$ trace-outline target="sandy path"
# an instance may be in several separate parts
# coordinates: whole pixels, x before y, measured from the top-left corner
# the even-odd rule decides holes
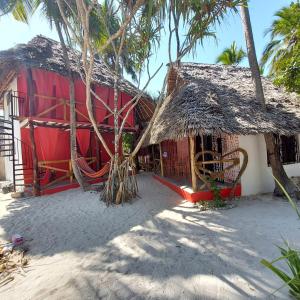
[[[173,299],[273,299],[270,293],[281,284],[271,273],[259,264],[260,258],[273,258],[279,255],[274,245],[282,243],[281,236],[296,242],[296,246],[300,249],[300,223],[287,203],[265,196],[255,199],[242,200],[235,209],[216,212],[200,212],[189,204],[181,200],[179,196],[152,179],[149,175],[140,175],[139,182],[141,199],[130,205],[108,208],[98,200],[98,195],[74,190],[40,198],[20,200],[12,200],[3,194],[0,203],[0,239],[6,239],[13,233],[21,233],[27,238],[34,238],[30,243],[30,268],[26,277],[19,276],[10,284],[0,289],[0,299]],[[284,291],[276,295],[280,299],[286,298],[288,294]]]

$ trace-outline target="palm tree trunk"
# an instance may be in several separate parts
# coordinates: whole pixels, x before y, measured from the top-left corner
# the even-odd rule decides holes
[[[84,179],[81,173],[78,169],[76,162],[77,154],[76,131],[76,121],[75,100],[75,96],[74,81],[71,69],[66,45],[65,44],[61,29],[59,22],[55,19],[54,21],[59,37],[63,52],[63,56],[65,61],[68,74],[69,82],[70,107],[70,141],[71,159],[72,169],[75,177],[81,188],[85,191],[88,187],[88,183]]]
[[[266,110],[266,105],[262,83],[256,54],[254,41],[249,11],[247,6],[243,5],[241,8],[241,17],[243,25],[246,43],[247,45],[248,58],[253,80],[254,80],[256,99],[260,101],[263,109]],[[267,133],[269,134],[264,134],[264,137],[271,167],[273,175],[283,186],[290,195],[295,196],[295,193],[297,190],[296,186],[290,180],[285,171],[281,162],[279,152],[279,148],[275,141],[274,135],[271,133]],[[274,193],[277,195],[283,195],[283,193],[275,181],[275,188]]]

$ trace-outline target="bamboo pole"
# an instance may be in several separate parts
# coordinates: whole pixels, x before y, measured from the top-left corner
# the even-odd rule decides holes
[[[161,143],[159,143],[160,158],[160,164],[161,172],[161,176],[164,177],[164,170],[163,163],[162,148]]]
[[[193,191],[196,192],[197,190],[197,179],[195,171],[195,138],[194,136],[190,136],[189,138],[190,144],[190,156],[191,168],[192,186]]]

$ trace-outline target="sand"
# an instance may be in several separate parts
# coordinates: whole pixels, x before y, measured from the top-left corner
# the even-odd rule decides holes
[[[12,283],[0,288],[0,299],[176,299],[283,299],[288,298],[287,290],[282,290],[274,296],[270,294],[282,284],[273,274],[259,263],[261,258],[273,259],[279,255],[274,244],[282,244],[282,237],[294,242],[294,246],[300,248],[300,222],[286,201],[267,195],[241,199],[236,207],[231,210],[202,212],[156,181],[149,175],[144,174],[138,177],[141,198],[131,204],[107,208],[104,203],[100,202],[98,194],[89,192],[85,193],[78,189],[38,198],[15,200],[10,199],[9,195],[1,195],[0,206],[0,239],[7,239],[14,233],[22,234],[26,239],[32,239],[29,243],[30,266],[25,277],[18,275]]]

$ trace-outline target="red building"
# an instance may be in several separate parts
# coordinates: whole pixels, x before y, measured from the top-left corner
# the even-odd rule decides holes
[[[25,45],[18,45],[11,49],[0,52],[0,97],[3,113],[0,124],[2,129],[0,140],[1,144],[0,153],[5,171],[6,180],[11,180],[16,188],[26,186],[33,187],[33,172],[34,160],[37,159],[38,169],[38,183],[43,194],[64,189],[67,182],[69,187],[77,186],[73,181],[73,177],[70,160],[70,117],[69,94],[69,82],[62,51],[59,43],[39,35]],[[80,61],[80,53],[69,49],[71,68],[74,75],[77,131],[77,147],[79,155],[85,157],[94,169],[99,168],[109,160],[108,155],[96,137],[88,116],[86,105],[85,85],[78,72]],[[104,65],[100,60],[95,60],[92,89],[111,109],[113,106],[113,72]],[[113,116],[96,97],[92,97],[94,115],[99,128],[112,152],[114,151]],[[154,105],[152,101],[145,97],[128,116],[124,131],[136,134],[149,119],[153,112]],[[140,91],[128,81],[120,79],[118,104],[121,108]],[[125,109],[120,116],[120,123],[126,113]]]

